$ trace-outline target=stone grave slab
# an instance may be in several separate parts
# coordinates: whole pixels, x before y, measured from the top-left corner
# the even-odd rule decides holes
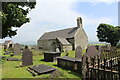
[[[75,58],[79,58],[82,59],[82,48],[79,46],[78,46],[75,51]]]
[[[10,53],[6,52],[2,55],[10,55],[8,54]]]
[[[4,51],[6,52],[2,55],[10,55],[11,51]]]
[[[20,61],[20,59],[14,58],[8,58],[7,61]]]
[[[14,55],[18,55],[21,54],[21,48],[19,43],[15,43],[17,44],[14,44]]]
[[[31,51],[28,50],[30,49],[26,49],[23,51],[22,58],[22,66],[26,66],[34,64],[33,63],[33,55]]]
[[[29,71],[32,72],[32,74],[37,74],[38,75],[52,72],[56,70],[55,68],[42,64],[40,65],[36,65],[28,68]],[[30,71],[30,70],[31,70],[32,71]]]

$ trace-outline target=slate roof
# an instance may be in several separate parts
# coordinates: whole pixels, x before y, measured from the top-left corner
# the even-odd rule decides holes
[[[48,32],[43,34],[39,39],[40,40],[46,40],[51,39],[55,39],[59,37],[60,38],[70,38],[74,37],[75,34],[78,29],[78,27],[72,27],[74,28],[69,28],[56,31]]]
[[[10,40],[8,40],[4,42],[3,45],[8,45],[10,41],[11,43],[11,40]]]
[[[60,44],[67,45],[65,44],[69,45],[67,44],[71,45],[70,44],[66,39],[67,38],[56,38],[62,43]]]

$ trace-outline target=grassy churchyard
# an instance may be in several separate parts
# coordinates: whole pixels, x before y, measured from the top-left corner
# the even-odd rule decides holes
[[[14,53],[9,53],[8,55],[4,55],[5,51],[4,53],[4,50],[1,49],[0,52],[1,52],[0,56],[5,56],[5,58],[1,59],[1,63],[0,63],[2,66],[1,68],[0,66],[0,71],[2,71],[2,75],[1,73],[0,76],[2,76],[2,78],[47,78],[45,79],[52,78],[79,78],[80,80],[82,79],[82,75],[73,71],[64,69],[57,66],[58,62],[57,64],[57,61],[53,62],[48,62],[44,61],[44,57],[43,52],[42,50],[34,49],[29,50],[32,51],[33,57],[33,65],[23,67],[19,66],[22,65],[22,61],[8,61],[5,59],[10,58],[15,58],[20,59],[22,58],[22,54],[20,55],[16,55],[12,56],[10,55]],[[54,74],[54,72],[52,73],[43,74],[35,76],[34,76],[27,70],[28,68],[29,67],[37,65],[41,65],[39,64],[45,64],[45,65],[58,69],[55,72]],[[115,54],[115,56],[120,55],[120,49],[118,47],[117,49],[119,52],[116,54],[112,53],[114,54],[109,54],[108,57],[104,56],[107,58],[112,56],[112,58]],[[75,55],[75,51],[70,51],[67,53],[69,53],[68,57],[73,57],[74,59]],[[65,52],[62,52],[61,54],[61,58],[62,57],[66,55]],[[86,51],[87,50],[82,50],[82,55],[86,55],[84,54]],[[106,55],[106,52],[101,53],[104,55]],[[101,56],[101,59],[105,57]]]
[[[2,78],[51,78],[51,74],[52,73],[47,74],[43,74],[36,76],[32,76],[32,74],[28,71],[27,70],[28,67],[31,67],[29,66],[24,67],[20,67],[21,64],[22,66],[22,62],[20,61],[12,61],[2,60]],[[80,79],[82,78],[81,75],[80,75],[77,73],[73,72],[69,70],[67,70],[57,67],[57,61],[55,62],[47,62],[43,61],[44,57],[42,53],[42,51],[35,50],[31,50],[33,54],[33,58],[34,62],[33,60],[33,65],[30,66],[37,65],[44,64],[52,67],[57,69],[58,73],[53,77],[52,78],[80,78]],[[70,51],[69,53],[69,57],[75,57],[75,51]],[[12,58],[16,58],[21,59],[22,55],[15,55],[17,56],[13,56]],[[1,56],[6,56],[6,58],[4,59],[12,57],[9,55],[3,55]],[[61,56],[65,56],[65,53],[62,53]],[[83,54],[85,51],[86,50],[83,50]],[[4,51],[1,52],[4,53]]]

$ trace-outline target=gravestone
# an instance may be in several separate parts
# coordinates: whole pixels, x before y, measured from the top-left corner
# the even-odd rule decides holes
[[[82,59],[82,48],[79,46],[78,46],[75,51],[75,58],[79,58]]]
[[[89,57],[93,57],[98,55],[99,57],[100,55],[100,54],[97,50],[95,46],[89,46],[87,49],[87,50],[82,59],[82,64],[83,70],[82,68],[82,73],[85,74],[86,70],[86,66],[85,68],[86,64],[86,57],[88,56]],[[89,58],[89,60],[90,60],[90,59]]]
[[[40,65],[36,65],[28,68],[28,71],[32,73],[34,76],[35,74],[38,75],[48,73],[55,71],[56,69],[52,67],[42,64]]]
[[[23,49],[22,58],[22,66],[34,65],[33,64],[33,56],[32,58],[33,55],[31,51],[30,52],[27,46],[24,51]]]
[[[15,43],[17,44],[14,44],[14,55],[18,55],[21,54],[21,48],[19,43]]]
[[[60,52],[60,49],[58,48],[56,48],[56,52]]]
[[[93,57],[98,55],[99,57],[100,55],[100,54],[97,50],[95,46],[89,46],[86,53],[84,54],[83,61],[83,66],[87,65],[86,64],[86,56]]]
[[[84,55],[88,55],[90,57],[99,55],[99,54],[95,46],[91,46],[89,47],[88,48],[87,53]]]

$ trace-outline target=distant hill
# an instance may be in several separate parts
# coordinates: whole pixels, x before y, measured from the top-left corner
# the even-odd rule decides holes
[[[102,42],[96,42],[98,41],[94,42],[91,41],[87,44],[108,44],[110,43]]]

